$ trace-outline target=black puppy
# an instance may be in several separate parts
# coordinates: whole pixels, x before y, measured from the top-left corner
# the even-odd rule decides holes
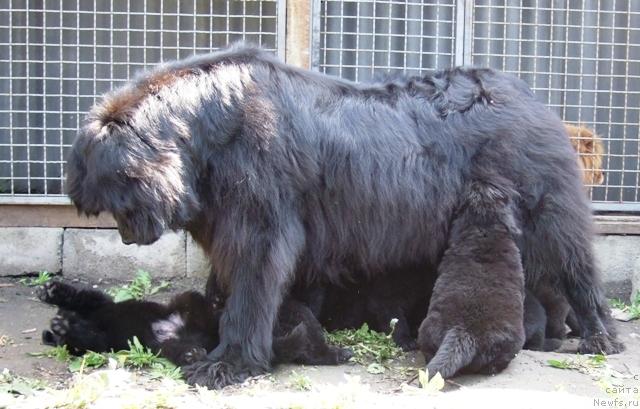
[[[44,345],[67,345],[71,353],[78,355],[90,350],[97,352],[126,349],[129,340],[135,336],[145,345],[178,365],[185,365],[201,359],[219,343],[218,319],[223,310],[207,302],[204,296],[194,291],[185,292],[173,298],[168,305],[153,302],[132,300],[116,303],[107,294],[96,290],[82,289],[60,282],[50,282],[41,288],[38,295],[42,301],[60,307],[58,313],[51,321],[51,329],[43,331],[42,338]],[[302,304],[294,300],[284,300],[274,332],[274,363],[291,362],[314,365],[335,365],[348,360],[352,356],[349,350],[327,345],[320,325],[310,311]]]
[[[524,278],[520,252],[515,242],[521,233],[513,214],[513,193],[506,182],[499,188],[478,178],[464,195],[465,199],[457,214],[457,220],[453,223],[448,247],[438,268],[438,275],[427,315],[419,330],[418,343],[427,360],[427,368],[430,376],[439,372],[445,380],[462,371],[477,373],[497,373],[506,367],[525,344],[525,334],[523,322]],[[469,218],[475,220],[474,224],[467,223]]]

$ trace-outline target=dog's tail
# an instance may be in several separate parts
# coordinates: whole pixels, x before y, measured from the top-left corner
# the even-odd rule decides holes
[[[439,372],[444,379],[452,378],[457,372],[471,363],[476,353],[476,344],[473,338],[464,329],[457,327],[448,330],[441,344],[436,353],[427,365],[428,373],[430,378]]]

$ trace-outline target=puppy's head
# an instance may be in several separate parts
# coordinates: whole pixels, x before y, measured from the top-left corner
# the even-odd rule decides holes
[[[163,124],[149,124],[148,117],[136,113],[139,96],[135,88],[121,90],[105,98],[103,102],[92,110],[74,142],[67,166],[67,192],[78,210],[87,215],[96,215],[102,212],[109,212],[114,216],[124,243],[150,244],[156,241],[167,228],[176,229],[184,226],[196,211],[198,204],[194,190],[195,181],[191,180],[187,172],[188,164],[177,140],[163,133]]]
[[[602,167],[604,148],[602,141],[592,130],[586,127],[567,124],[565,126],[572,145],[578,154],[579,158],[578,162],[583,172],[583,180],[586,185],[598,185],[603,183],[604,179],[604,173]]]

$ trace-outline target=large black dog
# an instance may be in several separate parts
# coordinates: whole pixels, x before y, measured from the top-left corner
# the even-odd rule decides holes
[[[616,338],[593,259],[590,211],[573,151],[561,121],[534,97],[525,83],[509,75],[485,69],[454,69],[395,82],[363,85],[291,67],[259,49],[239,45],[228,50],[159,67],[110,94],[91,110],[74,144],[68,165],[68,193],[79,210],[92,216],[106,210],[115,216],[124,243],[150,244],[157,240],[166,229],[186,228],[207,253],[220,282],[230,294],[220,322],[221,343],[205,360],[190,367],[189,382],[218,387],[267,370],[271,361],[272,329],[283,294],[294,278],[310,283],[321,277],[335,283],[354,270],[370,275],[411,265],[435,265],[447,249],[450,227],[456,219],[463,194],[473,182],[499,186],[506,180],[513,193],[513,218],[523,233],[518,242],[525,278],[532,282],[551,274],[561,285],[582,326],[581,352],[615,353],[622,348]]]

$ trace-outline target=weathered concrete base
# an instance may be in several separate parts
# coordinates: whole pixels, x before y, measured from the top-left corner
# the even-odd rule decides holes
[[[155,278],[184,277],[186,268],[185,241],[185,233],[166,233],[154,244],[148,246],[124,245],[117,230],[113,229],[66,229],[64,234],[63,257],[63,275],[70,277],[85,277],[106,278],[118,280],[127,280],[132,278],[138,269],[146,270]]]
[[[209,262],[202,251],[189,235],[183,232],[166,234],[157,242],[149,246],[123,245],[116,229],[40,228],[17,227],[0,228],[0,275],[15,275],[46,270],[52,272],[59,272],[71,278],[81,277],[86,279],[105,278],[112,280],[129,280],[138,269],[144,269],[157,278],[186,277],[193,278],[207,278],[210,269]],[[627,300],[634,291],[640,291],[640,236],[628,235],[597,236],[595,243],[596,257],[601,268],[607,296]]]
[[[187,262],[186,269],[186,273],[187,277],[200,278],[204,278],[208,277],[210,269],[210,263],[203,251],[190,235],[186,233],[186,258]]]
[[[640,236],[628,236],[611,235],[607,236],[597,236],[595,243],[595,250],[598,263],[602,272],[603,279],[607,296],[628,300],[632,292],[632,279],[634,275],[637,276],[640,269]],[[638,288],[638,284],[636,280],[636,288]]]
[[[58,228],[22,227],[18,228],[0,228],[0,276],[6,276],[45,271],[56,273],[62,270],[61,252],[63,236],[63,228]]]

